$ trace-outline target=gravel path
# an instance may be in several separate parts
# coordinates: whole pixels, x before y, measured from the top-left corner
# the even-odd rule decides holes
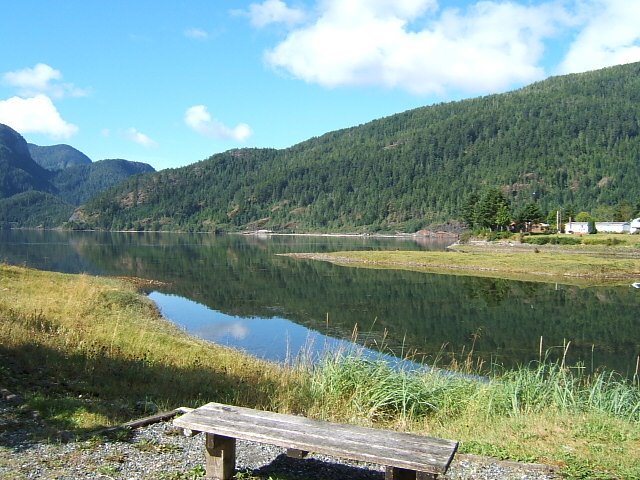
[[[4,480],[31,479],[71,480],[78,479],[175,480],[198,479],[202,474],[204,436],[186,437],[168,421],[156,423],[133,430],[127,438],[106,440],[98,437],[80,441],[45,441],[32,439],[34,432],[42,431],[43,423],[35,413],[21,411],[15,406],[0,402],[0,477]],[[283,449],[270,445],[237,441],[237,479],[310,480],[384,480],[383,467],[312,454],[302,461],[286,457]],[[487,458],[458,454],[444,479],[467,480],[501,479],[548,480],[560,478],[547,466],[501,462]]]

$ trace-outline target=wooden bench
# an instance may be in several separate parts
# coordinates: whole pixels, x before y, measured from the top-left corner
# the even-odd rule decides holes
[[[175,419],[173,425],[194,433],[205,432],[206,479],[227,480],[233,476],[235,468],[235,456],[236,438],[275,445],[287,449],[287,455],[302,459],[308,452],[312,452],[382,465],[386,466],[385,480],[424,479],[433,479],[446,472],[457,449],[458,442],[413,434],[313,420],[304,417],[257,410],[214,403],[209,403]]]

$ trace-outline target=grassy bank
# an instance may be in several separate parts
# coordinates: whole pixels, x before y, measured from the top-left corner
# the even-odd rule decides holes
[[[546,246],[495,244],[458,246],[452,251],[361,251],[287,254],[292,257],[318,260],[353,267],[401,269],[417,271],[521,280],[552,282],[579,285],[614,284],[626,285],[640,279],[640,258],[629,258],[625,255],[617,255],[608,248],[606,256],[600,246],[575,248],[568,247]]]
[[[577,478],[637,478],[640,474],[640,389],[637,376],[630,382],[608,373],[586,374],[583,369],[545,362],[512,372],[493,371],[487,381],[479,381],[472,375],[446,375],[437,370],[430,373],[397,372],[382,363],[368,361],[356,355],[327,360],[316,366],[302,364],[292,368],[279,367],[190,337],[160,317],[151,302],[137,294],[130,282],[79,275],[63,275],[0,265],[0,386],[25,396],[27,409],[37,409],[50,427],[46,434],[54,438],[61,429],[79,433],[144,415],[144,402],[154,402],[164,408],[195,406],[211,400],[347,422],[410,430],[462,441],[461,451],[519,460],[546,462],[560,466],[567,475]],[[475,373],[469,364],[456,367],[462,373]]]
[[[79,275],[64,275],[2,265],[0,272],[0,382],[6,388],[19,390],[50,419],[57,429],[87,429],[118,423],[140,414],[140,405],[151,401],[163,408],[179,405],[194,406],[210,399],[271,408],[278,391],[281,371],[274,366],[222,347],[216,347],[188,336],[172,324],[162,319],[152,302],[137,293],[132,285],[118,280]]]

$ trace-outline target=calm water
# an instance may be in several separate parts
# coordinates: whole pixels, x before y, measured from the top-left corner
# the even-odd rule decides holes
[[[358,343],[399,355],[412,353],[430,363],[441,357],[445,364],[451,356],[461,357],[472,349],[475,357],[509,366],[538,359],[540,338],[551,357],[561,355],[563,344],[570,341],[569,362],[582,361],[588,369],[604,366],[632,375],[640,348],[640,290],[629,287],[583,288],[552,284],[383,270],[352,269],[319,262],[292,260],[277,253],[361,249],[444,249],[445,243],[418,244],[410,240],[349,238],[289,237],[262,238],[238,236],[21,231],[0,231],[0,261],[56,271],[135,276],[162,281],[167,285],[149,293],[165,315],[192,333],[215,342],[230,345],[269,359],[283,360],[325,349],[347,348],[355,330]]]

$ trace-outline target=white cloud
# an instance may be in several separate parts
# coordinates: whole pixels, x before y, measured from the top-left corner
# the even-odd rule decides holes
[[[153,140],[145,134],[132,127],[125,131],[125,137],[129,140],[134,142],[147,148],[154,148],[159,145]]]
[[[248,139],[253,133],[248,124],[241,123],[232,128],[226,126],[218,120],[212,118],[205,105],[196,105],[186,109],[184,120],[187,126],[198,133],[207,137],[228,140],[232,140],[242,142]]]
[[[61,72],[44,63],[38,63],[32,68],[28,68],[4,73],[3,77],[4,83],[17,88],[20,95],[29,97],[41,94],[56,98],[61,98],[65,96],[80,97],[88,95],[88,91],[74,86],[73,84],[60,82],[63,78]]]
[[[250,19],[252,25],[260,28],[273,23],[282,23],[292,25],[299,23],[304,19],[305,15],[302,10],[288,7],[286,3],[281,0],[266,0],[262,3],[252,3],[249,7],[248,12],[245,13]]]
[[[582,8],[577,14],[576,21],[581,23],[581,30],[572,44],[560,68],[561,73],[576,73],[600,68],[613,65],[640,61],[640,3],[636,0],[594,0],[581,4]]]
[[[34,89],[35,90],[42,91],[47,90],[50,86],[50,82],[54,80],[60,80],[62,76],[61,72],[45,64],[39,63],[32,68],[28,68],[21,70],[5,73],[4,76],[5,81],[10,85],[20,88]]]
[[[63,120],[60,114],[50,98],[45,95],[41,94],[30,98],[12,97],[6,100],[0,100],[0,122],[10,126],[22,134],[29,133],[40,133],[56,138],[70,138],[78,132],[78,127]]]
[[[199,40],[204,40],[208,38],[209,36],[208,32],[202,29],[198,28],[190,28],[184,31],[184,35],[189,38]]]
[[[318,14],[313,22],[292,30],[283,41],[265,54],[268,63],[306,81],[329,87],[352,85],[371,85],[403,89],[417,94],[440,93],[450,89],[472,92],[496,91],[518,83],[529,82],[543,77],[545,73],[540,64],[544,50],[544,41],[556,34],[560,22],[564,21],[565,13],[559,4],[522,5],[512,2],[481,1],[463,11],[455,9],[438,10],[437,0],[324,0],[318,4]]]

